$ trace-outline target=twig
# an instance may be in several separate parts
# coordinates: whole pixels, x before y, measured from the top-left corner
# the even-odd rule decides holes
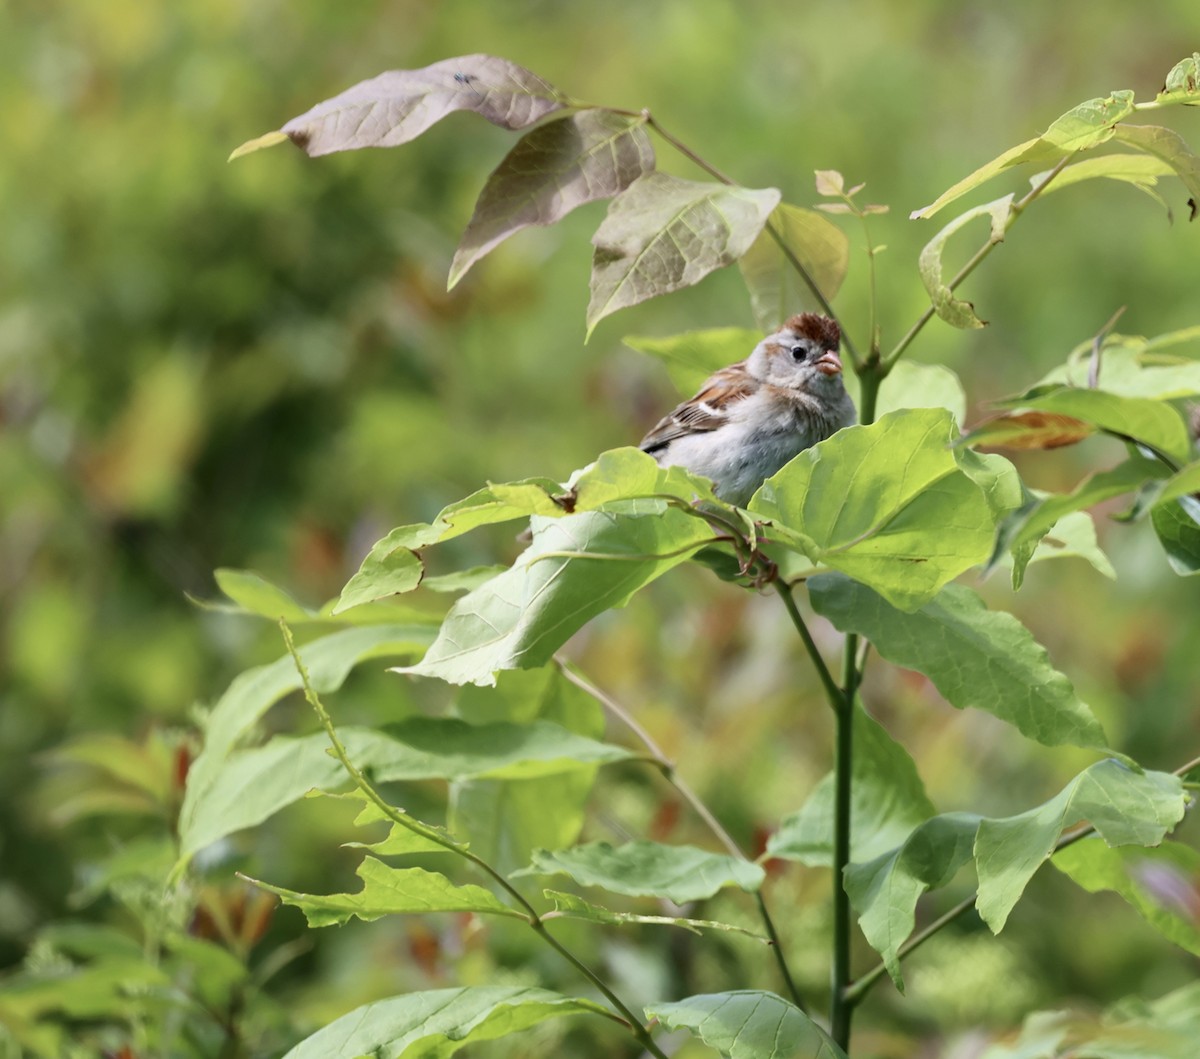
[[[573,669],[563,658],[555,657],[560,671],[567,680],[595,699],[613,716],[622,722],[648,750],[654,762],[666,780],[702,820],[731,855],[742,860],[749,860],[737,843],[704,802],[678,773],[675,765],[649,733],[625,707]],[[788,967],[779,936],[761,891],[755,894],[764,928],[770,940],[778,967],[794,1004],[805,1012],[807,1008]]]
[[[1102,347],[1105,339],[1125,311],[1127,307],[1121,306],[1095,336],[1093,340],[1088,375],[1088,389],[1094,389],[1098,387],[1101,365]]]
[[[821,681],[830,705],[837,715],[844,697],[842,691],[834,680],[796,604],[790,588],[785,584],[777,580],[774,584],[782,599],[792,621],[797,630]]]
[[[626,1026],[644,1048],[658,1059],[668,1059],[655,1042],[649,1031],[603,980],[549,933],[536,910],[508,880],[488,863],[461,844],[438,834],[436,829],[424,826],[393,807],[381,797],[366,777],[350,759],[328,713],[312,685],[306,668],[297,650],[288,623],[282,618],[279,623],[287,649],[301,679],[305,697],[317,714],[328,737],[335,755],[360,791],[392,822],[422,835],[469,861],[485,873],[525,911],[530,927],[588,980],[620,1014],[606,1013],[612,1019]]]

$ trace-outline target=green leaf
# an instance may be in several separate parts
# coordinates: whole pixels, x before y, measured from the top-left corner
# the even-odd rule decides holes
[[[690,504],[697,500],[720,504],[714,495],[711,481],[677,466],[662,468],[652,456],[634,447],[624,447],[602,453],[593,463],[575,473],[567,484],[564,499],[574,511],[597,510],[621,501],[654,498],[675,497]],[[735,509],[723,504],[730,513]]]
[[[770,944],[769,938],[745,928],[721,922],[678,917],[643,915],[625,912],[615,912],[589,902],[575,895],[548,889],[543,891],[545,897],[553,902],[556,911],[542,915],[543,920],[550,918],[571,918],[604,925],[653,925],[676,926],[699,935],[705,930],[712,930],[742,934]]]
[[[550,84],[523,67],[494,56],[475,54],[441,61],[420,69],[389,71],[359,83],[286,123],[280,131],[311,157],[368,147],[393,147],[408,142],[451,113],[460,110],[473,111],[495,125],[512,130],[524,128],[568,104],[564,96]],[[281,142],[276,133],[270,133],[239,147],[232,157]]]
[[[1134,456],[1114,468],[1088,476],[1070,493],[1053,495],[1043,498],[1032,497],[1029,503],[1009,516],[1001,527],[995,552],[988,566],[993,567],[1007,550],[1013,557],[1013,586],[1019,588],[1023,580],[1025,569],[1039,541],[1061,519],[1070,513],[1082,510],[1100,502],[1136,490],[1147,482],[1166,478],[1171,472],[1161,461]]]
[[[662,338],[630,336],[623,339],[624,344],[639,352],[657,357],[664,361],[671,380],[683,396],[690,397],[698,391],[702,383],[715,371],[748,356],[763,336],[761,332],[738,328],[717,328],[684,333]]]
[[[721,993],[695,995],[673,1003],[663,1002],[645,1007],[645,1014],[669,1029],[686,1029],[729,1059],[845,1059],[845,1053],[823,1030],[798,1008],[773,993],[756,990],[740,990]]]
[[[288,594],[253,571],[222,568],[215,571],[214,576],[220,590],[243,610],[249,613],[277,620],[281,618],[292,624],[307,623],[317,617],[314,611],[299,604]]]
[[[1109,433],[1134,440],[1168,456],[1179,464],[1187,463],[1191,457],[1191,440],[1182,416],[1169,404],[1162,401],[1122,396],[1095,389],[1058,387],[1047,391],[1033,390],[1021,396],[997,403],[1002,407],[1034,409],[1074,417]]]
[[[1064,828],[1085,819],[1109,845],[1157,845],[1183,817],[1187,800],[1178,777],[1158,772],[1138,772],[1111,758],[1095,764],[1076,777],[1057,797],[1037,808],[1007,819],[984,819],[979,826],[974,850],[980,886],[976,905],[980,915],[995,934],[999,932],[1036,869],[1049,858]]]
[[[1200,927],[1196,912],[1200,896],[1197,886],[1200,875],[1200,852],[1189,846],[1169,841],[1156,848],[1123,847],[1111,848],[1099,839],[1087,838],[1055,853],[1052,860],[1053,865],[1090,893],[1106,890],[1116,892],[1163,936],[1194,955],[1200,956]]]
[[[990,489],[997,481],[987,465],[964,459],[964,453],[950,448],[959,435],[949,411],[918,409],[891,413],[870,426],[849,427],[801,453],[759,489],[748,508],[773,523],[772,538],[807,555],[812,561],[840,570],[874,588],[896,606],[912,611],[932,598],[944,584],[987,557],[992,548],[995,520],[988,497],[970,474],[984,475]]]
[[[756,322],[765,333],[773,332],[788,318],[802,308],[817,310],[822,309],[771,232],[764,229],[738,262],[748,290]],[[769,222],[827,300],[832,301],[842,286],[849,264],[849,240],[840,228],[815,211],[781,203],[770,216]]]
[[[1140,126],[1122,125],[1117,128],[1116,137],[1119,141],[1139,149],[1167,164],[1181,180],[1189,195],[1190,219],[1196,219],[1200,197],[1200,158],[1195,155],[1180,135],[1173,130],[1158,126]]]
[[[1065,153],[1085,150],[1103,143],[1112,137],[1116,125],[1134,112],[1134,92],[1130,90],[1116,90],[1108,96],[1087,100],[1056,119],[1041,137],[1042,141],[1060,149]]]
[[[1190,576],[1200,573],[1200,526],[1184,509],[1179,501],[1156,505],[1152,510],[1151,517],[1155,532],[1167,556],[1168,562],[1174,572],[1180,576]]]
[[[1046,560],[1077,557],[1089,562],[1099,573],[1111,580],[1116,580],[1116,572],[1108,558],[1099,545],[1094,521],[1087,512],[1077,511],[1062,516],[1038,542],[1029,560],[1030,564]]]
[[[910,614],[896,609],[873,590],[839,574],[821,574],[807,581],[813,608],[844,632],[855,632],[867,638],[882,657],[898,665],[925,673],[952,706],[980,708],[1017,727],[1024,735],[1045,745],[1069,745],[1103,748],[1107,745],[1102,728],[1086,705],[1080,701],[1068,679],[1050,665],[1046,651],[1010,613],[989,610],[977,594],[963,585],[946,585],[935,598]]]
[[[736,886],[750,892],[758,891],[766,875],[759,865],[745,860],[684,845],[675,846],[640,840],[615,847],[606,842],[596,842],[557,851],[535,850],[531,866],[521,874],[565,874],[581,885],[602,887],[612,892],[632,896],[665,897],[678,904],[709,898],[724,886]]]
[[[583,737],[545,720],[522,725],[501,722],[473,725],[454,718],[413,717],[380,730],[345,727],[338,732],[353,763],[378,782],[416,781],[433,779],[458,780],[468,778],[531,779],[580,770],[633,757],[631,751]],[[181,832],[181,845],[188,854],[236,831],[256,825],[301,798],[311,789],[340,786],[349,780],[340,762],[330,755],[327,734],[320,732],[304,737],[276,737],[263,746],[231,753],[202,795],[191,801],[186,830]]]
[[[1036,138],[1009,149],[954,185],[931,204],[910,213],[910,220],[928,219],[947,205],[985,183],[1008,167],[1027,162],[1048,163],[1062,157],[1063,151]]]
[[[590,618],[612,607],[623,605],[637,590],[688,558],[689,554],[711,540],[712,530],[700,520],[657,501],[628,501],[623,511],[582,512],[557,519],[533,518],[533,543],[509,570],[458,600],[449,612],[436,639],[420,663],[400,671],[459,683],[493,684],[498,670],[541,667]]]
[[[915,829],[900,846],[867,862],[849,864],[845,874],[845,888],[853,906],[860,912],[859,923],[868,942],[882,957],[889,974],[899,991],[905,991],[898,950],[914,929],[916,903],[925,890],[946,886],[972,855],[972,845],[980,818],[968,813],[951,813],[932,818]]]
[[[1098,389],[1128,397],[1170,399],[1200,394],[1200,361],[1185,356],[1163,352],[1171,346],[1195,340],[1200,334],[1200,329],[1187,329],[1148,340],[1142,337],[1110,334],[1103,343]],[[1053,384],[1087,388],[1093,343],[1089,340],[1072,350],[1065,364],[1058,366],[1043,378],[1035,390]]]
[[[342,592],[333,610],[337,614],[354,607],[389,595],[411,591],[420,584],[424,575],[424,563],[419,553],[422,548],[456,537],[480,526],[523,518],[536,513],[554,514],[560,511],[552,498],[561,488],[551,479],[537,478],[498,485],[492,484],[444,508],[432,523],[406,526],[395,529],[375,544]]]
[[[1037,868],[1050,857],[1061,834],[1070,825],[1087,819],[1109,845],[1156,845],[1182,817],[1186,802],[1180,778],[1165,773],[1137,772],[1112,759],[1094,764],[1078,776],[1054,799],[1025,813],[995,820],[966,813],[952,813],[932,818],[918,826],[902,845],[866,863],[848,866],[845,885],[867,939],[880,954],[898,988],[903,989],[898,950],[914,928],[916,903],[924,891],[945,886],[972,857],[980,880],[976,909],[994,933],[998,933]]]
[[[388,915],[445,912],[466,912],[526,919],[525,914],[504,904],[489,891],[477,885],[456,885],[442,874],[419,868],[393,868],[372,857],[366,857],[355,872],[364,881],[363,889],[353,894],[309,895],[274,886],[255,879],[247,879],[254,885],[277,895],[284,903],[301,909],[312,928],[347,923],[353,916],[368,922]]]
[[[986,324],[975,315],[972,304],[955,298],[950,288],[944,280],[942,257],[947,240],[967,223],[979,216],[990,217],[991,233],[989,239],[991,243],[1002,242],[1008,225],[1013,199],[1012,194],[967,211],[947,224],[922,250],[918,263],[920,273],[936,313],[940,318],[958,328],[980,328]]]
[[[912,758],[877,722],[856,705],[854,716],[851,810],[851,861],[866,862],[901,844],[908,835],[934,812]],[[769,856],[798,861],[812,867],[831,867],[833,860],[834,780],[832,772],[819,783],[800,810],[783,819],[777,832],[770,837],[766,850]]]
[[[613,197],[655,166],[655,156],[641,116],[625,116],[602,108],[580,111],[538,126],[523,137],[489,177],[451,265],[448,287],[453,288],[469,268],[509,236],[526,227],[551,225],[582,204]]]
[[[561,848],[576,843],[584,822],[586,804],[596,776],[595,767],[540,778],[504,781],[483,779],[459,780],[451,786],[450,821],[454,830],[469,837],[474,852],[505,874],[528,864],[534,848]],[[539,720],[551,722],[581,736],[595,740],[603,737],[605,720],[602,708],[590,695],[568,681],[554,665],[534,670],[511,670],[499,673],[495,687],[465,686],[460,690],[456,705],[460,716],[477,724],[504,720],[527,725]]]
[[[781,198],[777,189],[755,190],[718,184],[687,181],[656,171],[641,176],[611,203],[606,217],[592,239],[595,248],[587,322],[589,336],[601,319],[618,310],[695,284],[706,275],[739,259],[751,246]]]
[[[193,837],[198,807],[211,797],[226,760],[241,736],[252,728],[273,704],[302,685],[291,656],[286,654],[273,663],[249,670],[238,675],[213,709],[205,728],[204,748],[191,765],[178,822],[182,858],[186,858],[200,847]],[[337,690],[355,665],[372,658],[409,657],[422,651],[428,642],[429,628],[387,624],[345,629],[303,645],[299,652],[318,694]]]
[[[894,365],[880,387],[877,399],[876,412],[877,419],[891,412],[911,408],[944,408],[952,414],[956,423],[962,424],[966,413],[966,395],[958,375],[943,365],[924,364],[908,360],[901,360]],[[857,398],[857,380],[847,379],[848,388]]]
[[[1129,184],[1159,202],[1167,210],[1169,220],[1173,215],[1170,207],[1156,190],[1159,177],[1173,175],[1175,171],[1166,161],[1146,155],[1122,153],[1087,159],[1060,170],[1042,191],[1043,196],[1090,179],[1103,178]],[[1047,170],[1030,177],[1030,184],[1036,188],[1046,182],[1052,171]],[[1119,140],[1124,126],[1118,126],[1116,135]]]
[[[1200,105],[1200,53],[1194,53],[1175,65],[1165,78],[1163,90],[1156,96],[1155,102],[1164,105],[1171,104]]]
[[[490,1040],[516,1033],[553,1017],[585,1013],[611,1016],[607,1009],[590,1001],[572,998],[541,989],[526,987],[485,986],[415,992],[369,1003],[332,1022],[290,1050],[284,1059],[360,1059],[367,1055],[393,1059],[418,1051],[424,1059],[444,1059],[469,1042]]]
[[[1025,142],[1009,149],[956,184],[930,205],[911,213],[912,219],[928,218],[953,201],[986,182],[1007,168],[1027,162],[1040,163],[1053,162],[1071,153],[1095,147],[1109,140],[1114,135],[1114,126],[1134,111],[1134,92],[1120,89],[1107,97],[1088,100],[1056,119],[1042,136]]]

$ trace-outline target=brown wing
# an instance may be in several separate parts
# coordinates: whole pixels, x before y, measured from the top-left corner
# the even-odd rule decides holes
[[[645,452],[654,453],[665,448],[674,440],[691,434],[715,431],[726,422],[731,406],[754,392],[760,384],[747,370],[744,361],[721,369],[708,378],[696,395],[679,405],[666,416],[648,433],[639,446]]]

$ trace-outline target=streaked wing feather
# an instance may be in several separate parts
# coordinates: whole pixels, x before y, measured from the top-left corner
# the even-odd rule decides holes
[[[693,397],[677,406],[650,431],[639,445],[642,450],[651,453],[664,449],[674,440],[692,434],[715,431],[728,421],[729,411],[732,406],[755,391],[760,384],[747,370],[744,361],[724,368],[713,374]]]

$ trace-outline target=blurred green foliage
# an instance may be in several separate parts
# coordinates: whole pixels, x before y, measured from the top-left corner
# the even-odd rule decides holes
[[[424,519],[488,480],[565,476],[603,449],[636,440],[674,396],[660,365],[620,345],[622,336],[753,324],[736,272],[605,321],[583,345],[589,236],[604,208],[591,205],[552,230],[521,233],[446,294],[445,275],[475,195],[511,138],[459,116],[403,149],[310,161],[284,147],[226,166],[229,150],[365,76],[480,50],[509,57],[580,97],[653,113],[735,178],[811,204],[813,168],[838,168],[893,211],[878,221],[881,326],[894,340],[927,304],[914,259],[936,228],[904,218],[954,181],[1080,100],[1126,86],[1148,98],[1172,64],[1200,43],[1200,8],[1191,0],[1165,0],[1150,11],[1116,3],[920,4],[614,0],[600,8],[551,0],[422,2],[11,0],[0,12],[0,967],[86,957],[86,943],[39,931],[70,919],[135,936],[150,896],[96,887],[97,865],[130,848],[159,865],[197,703],[212,703],[235,672],[280,654],[275,630],[191,607],[184,594],[212,598],[216,566],[253,567],[314,605],[335,594],[371,543],[391,526]],[[595,679],[629,704],[743,842],[756,839],[798,805],[827,766],[828,725],[816,686],[773,607],[694,571],[675,575],[582,633],[575,652]],[[1175,221],[1126,187],[1090,185],[1041,204],[964,290],[991,327],[964,333],[934,322],[912,354],[962,374],[973,411],[1038,379],[1125,304],[1122,332],[1154,334],[1199,323],[1200,230],[1168,180]],[[1194,586],[1171,576],[1149,532],[1099,521],[1121,579],[1112,584],[1081,563],[1042,564],[1019,596],[990,581],[984,590],[1032,627],[1120,745],[1147,765],[1171,769],[1200,745]],[[1186,980],[1191,968],[1108,895],[1082,900],[1061,878],[1038,878],[1001,951],[948,935],[913,979],[910,1007],[879,993],[862,1017],[869,1055],[911,1055],[913,1037],[952,1038],[1065,994],[1099,1004],[1131,991],[1154,995]],[[406,989],[464,982],[554,982],[560,975],[520,932],[494,927],[486,947],[462,924],[431,921],[324,933],[274,980],[258,1028],[264,1055],[362,1001]],[[878,666],[863,694],[915,757],[938,807],[1012,813],[1054,792],[1086,757],[1027,746],[984,718],[952,712],[922,679]],[[734,940],[659,942],[571,927],[622,988],[656,995],[685,966],[693,989],[771,985],[770,967]],[[236,865],[324,893],[345,886],[354,858],[329,858],[351,818],[340,806],[305,803],[234,843]],[[590,834],[695,838],[672,802],[637,769],[606,772]],[[793,967],[814,990],[823,980],[824,895],[823,873],[792,869],[771,881],[788,915]],[[225,864],[200,906],[217,926],[160,925],[179,944],[164,961],[203,962],[186,944],[211,937],[261,970],[244,904]],[[370,672],[356,675],[337,699],[340,715],[378,722],[430,705],[439,691]],[[1120,450],[1096,439],[1076,449],[1017,461],[1031,484],[1061,489]],[[549,1022],[513,1048],[602,1055],[584,1028]],[[444,546],[455,567],[508,560],[517,549],[504,530]],[[867,270],[858,256],[837,305],[862,343]],[[272,728],[312,727],[303,705],[291,701],[267,719]],[[304,933],[291,911],[269,926],[272,946]],[[983,1005],[978,982],[1000,976],[1007,988]],[[995,963],[980,979],[953,970],[959,961]],[[1191,112],[1174,126],[1200,141]]]

